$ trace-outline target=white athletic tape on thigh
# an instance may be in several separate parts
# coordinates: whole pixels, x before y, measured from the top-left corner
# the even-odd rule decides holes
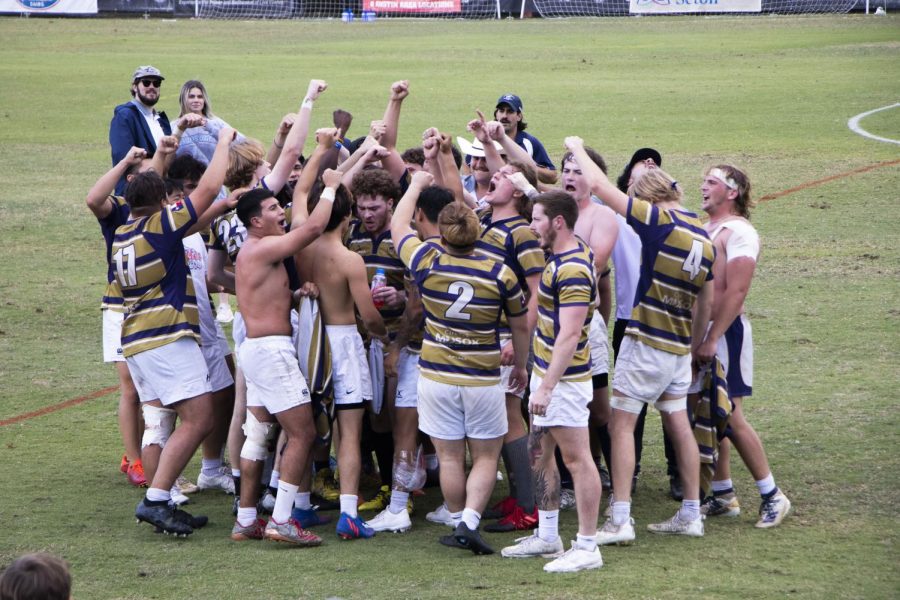
[[[277,431],[275,422],[259,422],[249,409],[246,414],[246,421],[243,428],[246,438],[240,454],[241,458],[256,461],[265,461],[269,452],[269,447],[276,434]]]
[[[142,438],[142,448],[152,445],[157,445],[163,448],[174,430],[177,415],[175,410],[144,404],[142,409],[145,426]]]
[[[681,397],[664,401],[660,400],[655,403],[655,407],[661,412],[669,414],[683,410],[686,410],[687,406],[686,400],[686,396]]]

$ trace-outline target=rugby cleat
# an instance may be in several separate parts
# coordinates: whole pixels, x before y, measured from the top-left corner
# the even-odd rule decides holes
[[[230,537],[233,541],[263,540],[265,536],[266,522],[262,519],[258,518],[250,525],[245,527],[240,525],[239,521],[235,521]]]
[[[779,525],[791,509],[791,502],[779,489],[773,494],[762,501],[759,511],[759,519],[755,525],[758,528],[771,528]]]
[[[593,551],[576,548],[575,542],[572,542],[572,547],[558,558],[544,565],[544,572],[575,572],[592,569],[597,569],[603,567],[603,562],[599,548],[595,547]]]
[[[683,535],[691,537],[702,537],[704,533],[703,517],[702,516],[692,521],[686,521],[681,519],[679,511],[670,519],[660,523],[647,525],[647,529],[651,532],[659,534],[676,535]]]
[[[285,523],[278,523],[274,519],[270,519],[265,529],[264,534],[265,539],[280,542],[289,543],[297,546],[306,547],[321,546],[322,540],[319,536],[302,528],[293,518],[289,518]]]
[[[530,514],[526,513],[520,506],[516,505],[515,509],[509,514],[495,523],[488,524],[485,528],[486,532],[496,533],[501,532],[524,531],[536,528],[538,524],[538,515],[537,508]]]
[[[173,534],[181,537],[185,537],[193,533],[193,528],[182,519],[175,516],[175,509],[166,504],[154,504],[148,505],[143,498],[136,506],[135,515],[138,522],[145,522],[150,524],[163,533],[167,535]]]
[[[534,533],[534,535],[518,538],[515,545],[506,547],[501,550],[501,556],[509,558],[529,558],[533,557],[554,558],[561,556],[564,552],[564,547],[561,538],[558,537],[554,542],[547,542]]]
[[[741,511],[740,505],[734,493],[724,494],[724,495],[708,497],[703,503],[700,508],[700,513],[705,516],[710,517],[720,516],[733,517],[739,516]]]
[[[291,517],[299,523],[302,528],[307,528],[327,524],[332,520],[330,516],[323,516],[319,514],[315,507],[308,509],[302,509],[294,507],[291,513]]]
[[[358,516],[352,517],[345,513],[341,513],[336,528],[336,532],[339,537],[344,540],[361,539],[366,539],[374,537],[376,532],[371,528]]]
[[[389,508],[386,508],[375,517],[365,522],[365,524],[376,532],[383,531],[388,531],[396,533],[402,533],[408,531],[411,527],[411,522],[409,514],[406,510],[402,510],[398,513],[392,513]]]
[[[624,523],[618,526],[614,525],[612,519],[608,518],[602,527],[597,532],[597,545],[630,545],[635,539],[634,521],[631,517]]]

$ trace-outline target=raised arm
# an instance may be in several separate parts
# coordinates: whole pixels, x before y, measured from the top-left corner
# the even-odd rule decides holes
[[[583,139],[574,135],[565,138],[564,142],[566,149],[572,152],[583,174],[591,182],[591,191],[613,210],[625,217],[628,207],[628,196],[619,190],[614,184],[610,182],[605,173],[590,158],[585,151]]]
[[[444,180],[439,159],[440,144],[439,131],[435,128],[429,128],[424,132],[422,146],[424,157],[423,169],[431,174],[434,179],[435,185],[444,186]]]
[[[438,158],[444,186],[452,192],[456,201],[466,204],[464,194],[462,183],[457,166],[452,153],[452,141],[450,135],[443,133],[439,133],[439,139],[440,145]]]
[[[317,146],[313,153],[306,162],[295,187],[292,198],[292,219],[291,228],[299,227],[308,219],[308,196],[318,176],[318,172],[323,158],[330,150],[337,134],[337,130],[333,128],[323,128],[316,131]]]
[[[409,187],[394,210],[391,220],[391,236],[395,248],[400,248],[400,242],[408,235],[414,235],[415,233],[410,224],[413,217],[417,201],[421,191],[432,184],[433,178],[430,173],[423,171],[417,171],[412,177]]]
[[[217,196],[223,184],[228,163],[230,145],[236,134],[234,128],[226,127],[221,130],[213,157],[200,180],[197,187],[190,197],[198,217],[206,211]]]
[[[390,153],[386,148],[378,144],[373,144],[363,153],[362,157],[358,160],[348,169],[342,172],[342,182],[349,188],[351,185],[353,178],[367,166],[376,162],[386,160]]]
[[[518,145],[515,141],[507,135],[503,126],[499,121],[491,121],[486,123],[486,129],[490,138],[501,144],[505,151],[507,161],[516,161],[530,166],[537,171],[538,166],[534,160],[525,149]]]
[[[134,146],[130,148],[123,158],[97,181],[88,192],[86,199],[87,206],[97,219],[102,219],[109,215],[113,207],[108,197],[114,192],[117,183],[124,175],[130,166],[139,164],[146,156],[146,151],[142,148]]]
[[[274,193],[278,193],[286,182],[295,163],[302,152],[305,140],[308,133],[310,116],[314,103],[320,94],[328,87],[324,81],[315,79],[310,81],[307,92],[300,109],[297,114],[295,123],[291,126],[280,155],[271,172],[264,177],[265,185]]]
[[[495,173],[506,164],[502,156],[496,149],[491,138],[485,118],[483,114],[480,110],[476,110],[477,118],[470,121],[467,125],[467,130],[471,131],[482,145],[485,153],[485,159],[487,167],[491,174]]]
[[[282,119],[276,131],[266,156],[266,161],[272,165],[276,164],[286,143],[287,137],[297,120],[297,113],[288,113]]]
[[[282,236],[269,236],[261,239],[257,248],[258,255],[266,262],[274,262],[291,257],[298,253],[323,233],[330,217],[337,189],[340,184],[340,176],[338,172],[333,170],[326,170],[322,177],[326,187],[320,196],[319,201],[307,220],[296,226],[297,220],[292,221],[291,231]]]
[[[387,150],[389,154],[382,161],[383,166],[395,180],[399,180],[405,172],[405,166],[399,154],[396,150],[396,144],[398,133],[400,113],[403,101],[409,95],[409,81],[403,80],[392,83],[388,104],[383,117],[385,132],[380,142]]]
[[[173,135],[161,137],[156,153],[152,158],[152,168],[161,177],[165,178],[168,170],[169,165],[173,162],[179,143],[179,138]]]
[[[218,202],[214,202],[205,212],[198,216],[198,220],[190,229],[187,235],[203,231],[218,217],[235,208],[240,197],[251,188],[239,188],[234,190],[224,199]]]

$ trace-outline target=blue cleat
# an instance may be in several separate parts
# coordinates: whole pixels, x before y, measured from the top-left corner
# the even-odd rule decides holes
[[[363,520],[359,516],[355,517],[351,517],[346,513],[342,512],[337,523],[336,530],[337,535],[345,540],[358,539],[367,539],[375,536],[375,532],[372,528],[367,526]]]

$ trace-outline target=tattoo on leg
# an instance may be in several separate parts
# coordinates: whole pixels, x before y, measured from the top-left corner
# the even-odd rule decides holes
[[[555,510],[559,508],[560,498],[560,478],[555,462],[552,456],[548,464],[545,464],[543,443],[545,438],[550,435],[550,429],[541,427],[533,427],[529,437],[529,449],[532,467],[535,503],[539,510]]]

